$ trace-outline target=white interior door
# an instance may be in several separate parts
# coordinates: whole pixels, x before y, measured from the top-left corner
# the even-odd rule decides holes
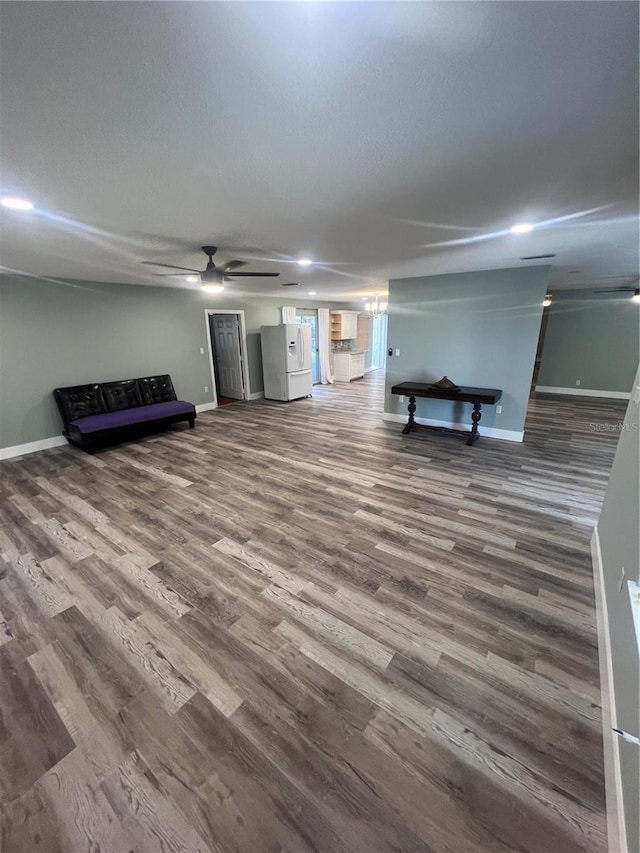
[[[213,343],[218,395],[238,399],[244,399],[244,392],[240,343],[240,317],[234,314],[220,315],[210,315],[210,325]]]

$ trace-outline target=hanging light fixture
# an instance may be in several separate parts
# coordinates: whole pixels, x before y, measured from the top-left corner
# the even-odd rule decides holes
[[[381,302],[379,296],[380,295],[375,295],[372,301],[367,301],[365,305],[365,309],[368,314],[373,317],[381,316],[385,314],[387,307],[387,302]]]

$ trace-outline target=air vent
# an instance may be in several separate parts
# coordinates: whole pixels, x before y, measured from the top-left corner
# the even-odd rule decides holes
[[[300,283],[295,282],[292,282],[288,283],[282,283],[281,286],[284,287],[289,287],[300,286]]]
[[[531,256],[520,257],[521,260],[530,260],[547,259],[556,257],[556,254],[543,254],[539,255]]]

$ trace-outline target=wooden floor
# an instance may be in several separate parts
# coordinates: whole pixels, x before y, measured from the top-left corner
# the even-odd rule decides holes
[[[182,429],[90,456],[64,447],[0,464],[0,788],[2,853],[185,851],[410,853],[566,853],[606,850],[597,654],[589,542],[615,448],[615,433],[594,432],[588,424],[620,421],[626,404],[581,399],[533,401],[524,445],[482,439],[471,449],[461,439],[430,434],[402,437],[400,425],[382,423],[382,376],[373,374],[361,382],[314,390],[314,399],[285,404],[258,401],[205,413],[193,431]]]

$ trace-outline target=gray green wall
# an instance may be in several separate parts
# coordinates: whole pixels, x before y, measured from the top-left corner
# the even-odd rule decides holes
[[[401,355],[387,358],[385,413],[405,415],[407,403],[390,394],[390,386],[405,380],[435,382],[445,375],[459,385],[498,388],[503,389],[502,414],[496,414],[493,406],[484,407],[480,426],[519,433],[523,430],[542,312],[542,304],[549,277],[549,265],[522,269],[507,269],[393,280],[389,284],[388,332],[387,347],[400,349]],[[470,407],[443,401],[419,400],[416,416],[448,422],[470,424]]]
[[[620,590],[621,571],[624,567],[626,579],[640,581],[640,369],[629,386],[634,388],[621,432],[597,529],[601,552],[608,620],[617,727],[637,737],[640,735],[639,704],[640,687],[639,680],[640,661],[629,596],[626,582]],[[640,819],[639,800],[640,759],[638,746],[619,741],[623,796],[627,827],[629,851],[640,850],[640,836],[638,829]]]
[[[598,391],[629,392],[640,357],[640,306],[631,302],[629,293],[622,296],[598,295],[593,292],[568,292],[554,294],[544,341],[537,386]],[[576,386],[576,380],[580,380],[580,386]]]
[[[244,309],[245,313],[251,392],[263,391],[259,326],[280,323],[280,307],[285,304],[313,307],[342,307],[346,305],[295,299],[289,294],[284,298],[236,297],[230,294],[213,296],[197,291],[130,285],[74,282],[65,284],[45,279],[0,276],[0,449],[58,436],[62,427],[52,394],[54,387],[170,372],[179,396],[200,405],[213,400],[204,308]]]

